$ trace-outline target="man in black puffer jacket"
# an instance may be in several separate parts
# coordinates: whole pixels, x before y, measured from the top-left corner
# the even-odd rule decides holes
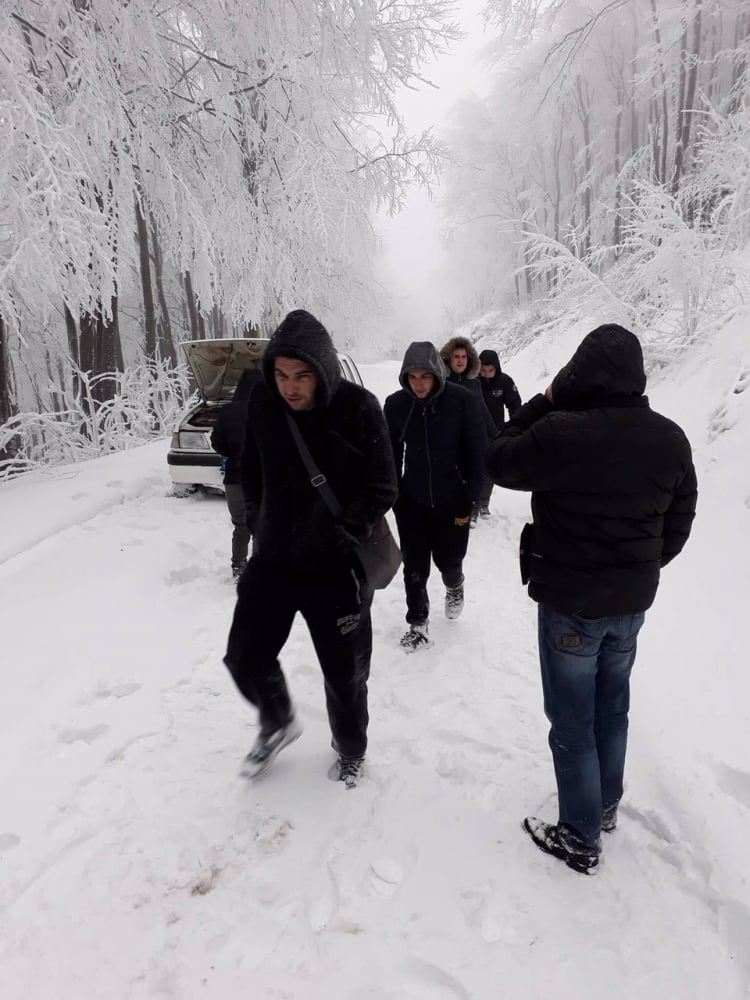
[[[324,677],[326,700],[333,745],[339,756],[335,777],[355,785],[366,751],[368,718],[367,691],[372,644],[370,609],[372,594],[352,547],[368,538],[376,521],[391,507],[396,497],[396,476],[387,430],[378,400],[364,388],[341,379],[336,351],[327,330],[309,312],[291,311],[272,336],[263,359],[264,382],[254,389],[249,406],[242,472],[253,544],[252,556],[238,585],[238,595],[225,661],[241,693],[260,710],[260,733],[243,766],[243,773],[253,778],[265,772],[279,750],[298,737],[301,731],[278,659],[298,610],[306,620]],[[288,421],[294,421],[314,460],[343,509],[338,519],[333,516],[304,465]]]
[[[407,652],[429,645],[428,632],[429,605],[427,585],[433,558],[446,587],[445,612],[449,619],[457,618],[464,607],[463,561],[468,545],[470,512],[481,487],[485,435],[482,416],[477,399],[463,388],[446,382],[445,370],[436,348],[430,342],[414,342],[406,351],[399,379],[402,388],[387,398],[384,409],[398,474],[399,494],[394,508],[403,558],[407,608],[406,620],[410,627],[400,642]]]
[[[249,369],[242,373],[231,401],[219,409],[211,436],[211,444],[214,450],[225,459],[223,476],[226,502],[233,527],[231,549],[231,568],[234,579],[238,580],[245,568],[251,535],[247,524],[246,505],[241,479],[241,456],[244,444],[248,405],[253,388],[263,378],[260,369]]]
[[[529,582],[529,595],[539,603],[539,644],[545,711],[551,725],[549,738],[558,786],[559,820],[554,826],[529,816],[523,825],[537,845],[578,871],[593,872],[598,865],[601,830],[614,830],[622,791],[627,738],[630,674],[636,654],[636,638],[658,588],[660,572],[685,546],[695,513],[697,486],[690,445],[679,426],[649,408],[641,347],[637,337],[618,325],[606,325],[591,332],[545,392],[526,403],[487,450],[487,471],[497,485],[531,492],[533,522],[522,534],[522,577]]]

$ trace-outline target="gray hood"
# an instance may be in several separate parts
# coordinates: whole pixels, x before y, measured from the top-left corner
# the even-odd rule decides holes
[[[443,392],[446,380],[446,371],[437,348],[430,341],[411,342],[406,350],[399,377],[399,383],[412,397],[416,399],[410,388],[407,376],[409,371],[416,369],[432,372],[436,379],[435,389],[424,402],[434,399]]]

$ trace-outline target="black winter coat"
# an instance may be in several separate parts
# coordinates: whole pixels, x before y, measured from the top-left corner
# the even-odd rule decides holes
[[[418,342],[407,350],[400,377],[403,388],[387,398],[384,409],[399,480],[399,493],[431,508],[460,502],[477,500],[483,482],[483,459],[486,437],[481,410],[474,394],[445,380],[445,372],[437,350],[427,342]],[[426,400],[419,400],[408,387],[407,371],[416,367],[432,371],[436,378],[436,389]]]
[[[241,458],[245,437],[249,399],[255,386],[262,380],[262,373],[258,368],[244,371],[238,383],[232,400],[220,408],[211,435],[211,444],[214,450],[225,459],[224,472],[224,483],[234,485],[241,483]]]
[[[340,378],[337,356],[327,332],[315,319],[300,309],[290,314],[272,337],[264,356],[265,383],[254,390],[249,408],[245,446],[242,459],[242,481],[248,508],[248,523],[254,535],[253,555],[288,568],[288,573],[313,576],[349,562],[353,545],[368,538],[376,521],[392,506],[396,498],[396,477],[388,433],[379,402],[370,391]],[[292,414],[314,459],[344,509],[336,521],[312,483],[289,430],[286,414],[292,412],[279,395],[273,377],[274,358],[280,355],[305,360],[320,377],[315,408]]]
[[[635,336],[619,327],[602,327],[587,336],[572,359],[551,384],[555,406],[541,393],[528,402],[490,445],[487,454],[487,472],[494,482],[507,488],[532,491],[533,529],[525,544],[530,597],[560,612],[598,618],[645,611],[654,601],[661,569],[681,551],[688,537],[696,508],[697,486],[689,442],[676,423],[651,410],[643,392],[645,381],[640,345]]]
[[[496,373],[492,379],[479,378],[483,400],[498,431],[502,429],[505,423],[505,410],[511,418],[516,414],[522,405],[522,401],[517,388],[512,378],[501,370],[499,358],[496,352],[492,350],[481,351],[480,359],[482,364],[490,364],[495,367]]]

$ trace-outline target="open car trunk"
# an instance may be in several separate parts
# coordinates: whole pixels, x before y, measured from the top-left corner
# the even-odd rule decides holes
[[[231,400],[242,373],[248,369],[260,368],[268,341],[268,338],[204,340],[182,342],[181,346],[184,350],[194,376],[198,392],[204,401],[213,403]]]

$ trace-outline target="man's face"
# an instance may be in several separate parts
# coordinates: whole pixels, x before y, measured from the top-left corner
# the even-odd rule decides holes
[[[433,390],[435,383],[435,376],[433,372],[427,370],[417,369],[413,369],[408,372],[408,382],[411,390],[418,399],[425,399]]]
[[[480,367],[480,377],[487,379],[494,379],[496,372],[496,367],[493,365],[488,365],[482,364]]]
[[[450,355],[449,365],[453,373],[457,374],[461,374],[466,370],[468,362],[468,357],[466,349],[462,348],[456,348]]]
[[[277,388],[282,398],[292,410],[297,411],[311,410],[316,404],[315,394],[319,381],[317,374],[307,363],[297,359],[279,356],[274,361],[274,377]]]

